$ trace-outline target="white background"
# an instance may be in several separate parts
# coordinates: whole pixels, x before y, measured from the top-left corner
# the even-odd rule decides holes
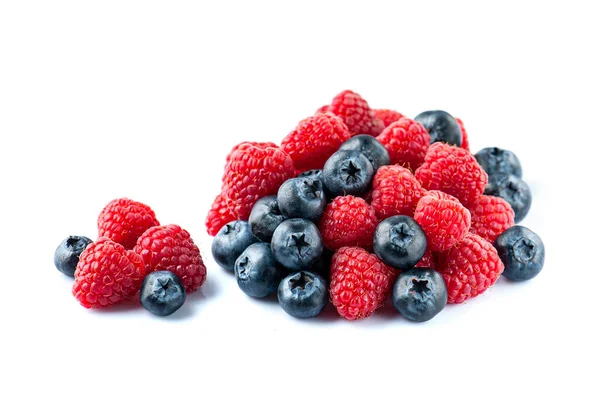
[[[502,2],[493,7],[486,2],[451,4],[420,2],[255,2],[168,2],[122,1],[7,1],[0,3],[0,133],[2,310],[0,367],[2,400],[116,401],[121,400],[356,400],[545,400],[597,400],[598,349],[598,198],[599,75],[597,13],[582,2]],[[234,279],[213,262],[203,220],[219,187],[224,159],[231,146],[243,140],[280,141],[294,126],[343,89],[355,89],[375,107],[393,108],[411,117],[426,109],[442,108],[464,120],[474,152],[487,145],[511,149],[520,157],[535,200],[524,224],[539,233],[547,247],[547,263],[541,274],[529,283],[516,284],[500,279],[493,289],[464,305],[450,306],[431,322],[417,325],[407,322],[388,307],[363,322],[344,322],[330,308],[319,319],[300,321],[287,316],[274,301],[251,300],[238,289]],[[179,312],[164,320],[131,303],[108,311],[85,311],[71,295],[71,280],[53,268],[53,249],[70,233],[96,237],[95,218],[107,201],[124,196],[150,204],[163,224],[176,223],[188,229],[201,248],[208,268],[208,281]]]

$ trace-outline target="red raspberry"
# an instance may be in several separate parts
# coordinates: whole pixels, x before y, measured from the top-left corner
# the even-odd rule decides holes
[[[321,113],[310,117],[301,121],[293,131],[284,138],[281,144],[281,149],[284,151],[293,159],[296,169],[302,171],[313,169],[321,169],[329,157],[338,150],[341,144],[350,138],[350,134],[347,127],[340,118],[333,114],[329,113]]]
[[[373,136],[377,136],[383,132],[386,126],[382,120],[376,117],[374,117],[372,121],[371,127],[368,133],[366,134],[369,134]]]
[[[430,248],[428,248],[425,253],[421,260],[414,266],[416,267],[429,268],[433,268],[435,269],[437,265],[435,259],[435,258]]]
[[[316,113],[326,113],[328,111],[329,105],[327,105],[329,104],[321,106],[319,109],[317,109]]]
[[[437,142],[430,146],[425,157],[425,162],[416,170],[415,174],[416,178],[420,181],[423,187],[429,190],[440,190],[449,194],[457,198],[465,206],[470,206],[482,195],[487,183],[488,177],[486,173],[477,162],[475,158],[467,150],[443,143]]]
[[[232,221],[237,220],[233,210],[230,206],[225,195],[222,193],[216,197],[206,218],[205,224],[209,235],[215,236],[224,225]]]
[[[396,272],[378,259],[375,255],[357,247],[343,247],[336,251],[331,261],[331,275],[330,294],[333,304],[341,316],[348,320],[356,320],[370,316],[376,309],[380,307],[391,292]]]
[[[247,142],[242,142],[234,146],[226,158],[226,163],[229,163],[232,154],[237,151],[239,150],[243,150],[247,149],[251,147],[257,147],[263,149],[265,149],[271,147],[277,147],[276,143],[270,142],[255,142],[245,141]]]
[[[89,245],[81,255],[75,273],[75,277],[72,292],[83,307],[90,308],[98,308],[110,306],[132,297],[139,291],[143,278],[148,273],[141,257],[131,250],[127,250],[121,245],[105,237],[100,237],[97,241]]]
[[[483,195],[475,201],[475,203],[469,208],[471,215],[471,227],[470,231],[477,234],[486,240],[492,243],[496,240],[496,237],[509,228],[514,225],[514,212],[510,204],[503,199],[495,196]]]
[[[188,232],[177,225],[165,225],[167,226],[154,227],[148,230],[139,238],[134,251],[141,256],[148,272],[167,270],[172,272],[179,277],[187,293],[193,292],[203,284],[206,278],[206,268],[204,264],[198,248],[194,243]]]
[[[351,135],[362,134],[371,134],[374,129],[373,124],[374,117],[373,112],[366,101],[360,95],[349,90],[346,90],[337,95],[329,106],[328,111],[342,118],[349,130]]]
[[[412,173],[407,169],[398,165],[390,165],[379,168],[373,180],[372,201],[371,203],[379,219],[384,219],[391,216],[398,215],[407,215],[412,216],[418,201],[426,192],[421,186]]]
[[[438,269],[444,278],[447,287],[449,303],[461,303],[470,298],[477,296],[493,285],[504,270],[504,266],[492,244],[474,233],[468,233],[462,241],[446,253],[442,254],[440,264]]]
[[[373,109],[375,119],[381,120],[384,125],[384,127],[388,127],[390,125],[394,122],[404,117],[401,113],[392,110],[386,109]]]
[[[120,198],[114,200],[107,204],[101,212],[97,220],[98,234],[99,237],[106,237],[122,245],[127,249],[132,249],[135,245],[138,238],[143,233],[149,228],[160,224],[156,218],[153,210],[148,206],[142,203],[125,198]]]
[[[461,119],[457,118],[455,118],[460,128],[462,135],[462,139],[461,148],[465,149],[469,151],[470,151],[468,136],[463,123]]]
[[[319,222],[319,227],[323,240],[324,245],[331,250],[335,250],[345,246],[362,246],[367,247],[373,245],[373,238],[375,230],[379,222],[377,218],[374,210],[364,199],[348,195],[349,196],[338,196],[327,206]]]
[[[281,184],[286,180],[295,176],[295,172],[293,161],[290,156],[279,148],[270,146],[265,148],[249,145],[239,149],[232,153],[224,174],[222,191],[234,216],[238,219],[247,220],[254,203],[264,196],[276,194]]]
[[[454,197],[439,191],[429,191],[425,196],[420,199],[416,207],[414,218],[422,228],[426,235],[429,249],[436,252],[448,250],[464,238],[468,232],[471,224],[471,217],[469,211]]]
[[[430,144],[430,136],[428,132],[422,124],[413,120],[406,118],[402,118],[387,127],[376,139],[385,146],[390,156],[390,164],[399,164],[408,168],[414,171],[418,167],[423,163],[427,150]]]

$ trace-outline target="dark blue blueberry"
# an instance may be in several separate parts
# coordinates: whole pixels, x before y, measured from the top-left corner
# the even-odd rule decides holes
[[[70,236],[62,241],[55,251],[54,258],[54,264],[59,271],[68,276],[73,277],[81,254],[90,243],[92,243],[92,240],[84,236]]]
[[[255,204],[249,216],[249,223],[252,233],[262,241],[266,242],[270,242],[274,231],[279,224],[285,220],[285,218],[279,209],[276,196],[268,196],[258,200]]]
[[[345,150],[341,150],[333,154],[326,162],[323,171],[325,188],[331,197],[342,195],[361,195],[369,189],[374,175],[374,170],[372,165],[366,156],[357,151]]]
[[[238,285],[243,292],[252,297],[261,298],[271,295],[276,291],[281,279],[281,269],[274,257],[268,243],[254,243],[247,248],[238,258],[235,263],[234,270]]]
[[[278,226],[274,233],[271,243],[271,249],[276,260],[285,267],[292,270],[296,270],[308,269],[320,259],[324,248],[321,235],[316,225],[312,222],[305,219],[296,218],[285,221]]]
[[[315,180],[321,181],[322,184],[324,182],[323,177],[323,171],[320,169],[311,169],[313,170],[308,170],[299,174],[297,177],[308,178]]]
[[[513,152],[495,147],[489,147],[481,150],[474,155],[477,161],[486,172],[489,175],[501,174],[506,175],[511,174],[520,178],[522,177],[522,168],[519,160]]]
[[[488,183],[485,189],[484,193],[502,198],[510,204],[515,214],[515,223],[517,223],[524,219],[530,209],[532,201],[532,194],[530,189],[526,182],[519,178],[513,175],[494,175],[489,177]]]
[[[378,224],[374,236],[374,242],[373,246],[375,254],[384,262],[394,268],[399,269],[406,269],[414,267],[422,258],[427,248],[427,240],[424,232],[415,220],[408,216],[398,215],[387,218]]]
[[[364,134],[360,134],[349,139],[340,146],[339,150],[351,150],[360,152],[368,158],[372,165],[375,171],[382,166],[390,164],[390,158],[387,149],[378,141],[372,136]]]
[[[290,274],[280,282],[278,289],[278,300],[281,307],[290,315],[297,318],[309,318],[319,315],[328,302],[328,298],[327,285],[324,279],[318,274],[308,271],[301,271]]]
[[[412,321],[422,322],[429,320],[439,313],[447,305],[447,290],[443,278],[439,272],[429,268],[414,268],[400,274],[396,280],[393,287],[393,304],[402,316]]]
[[[259,241],[252,233],[249,223],[246,221],[237,220],[224,225],[217,234],[213,240],[211,249],[213,257],[220,266],[230,271],[233,270],[235,261],[244,250],[250,245]]]
[[[516,225],[510,228],[505,231],[496,238],[494,245],[504,265],[503,275],[509,279],[515,281],[523,281],[531,279],[540,273],[543,267],[545,256],[545,248],[541,239],[536,233],[525,227]]]
[[[443,142],[454,145],[460,146],[462,143],[462,133],[459,125],[453,116],[444,111],[437,110],[423,112],[416,116],[414,120],[422,124],[426,128],[430,135],[431,143],[438,142]]]
[[[280,187],[277,194],[277,203],[282,214],[287,218],[302,218],[314,221],[318,220],[324,212],[326,204],[326,198],[323,189],[323,183],[320,181],[301,177],[287,180]]]
[[[148,274],[143,280],[140,291],[140,302],[145,309],[154,314],[160,316],[167,316],[173,313],[183,305],[186,299],[186,293],[181,281],[173,272],[167,271],[156,271]]]

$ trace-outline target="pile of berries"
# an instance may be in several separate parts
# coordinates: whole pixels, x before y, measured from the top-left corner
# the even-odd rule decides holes
[[[361,96],[351,91],[344,91],[310,117],[303,120],[278,145],[270,142],[244,142],[235,146],[227,157],[221,190],[206,218],[207,232],[213,236],[212,253],[219,266],[234,272],[239,286],[249,296],[263,298],[276,293],[281,307],[290,315],[301,318],[314,317],[331,301],[341,316],[349,320],[367,318],[391,296],[393,304],[405,318],[415,321],[427,321],[437,314],[449,303],[461,303],[482,293],[494,284],[501,274],[514,281],[530,279],[540,272],[544,261],[544,244],[534,232],[514,224],[525,217],[531,204],[531,192],[521,177],[522,169],[514,153],[498,148],[486,148],[472,156],[463,122],[444,111],[426,111],[411,119],[388,109],[373,110]]]
[[[64,274],[75,278],[72,292],[81,305],[87,308],[106,308],[138,295],[142,306],[152,313],[161,316],[170,315],[181,307],[186,299],[186,294],[197,290],[206,280],[206,269],[199,250],[187,231],[174,224],[161,226],[152,209],[147,205],[125,198],[112,200],[101,212],[97,220],[98,236],[96,242],[84,236],[70,236],[63,241],[55,251],[54,260],[56,268]]]

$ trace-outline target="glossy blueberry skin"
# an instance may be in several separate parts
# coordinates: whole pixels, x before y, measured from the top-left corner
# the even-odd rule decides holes
[[[514,153],[510,151],[495,147],[489,147],[481,150],[474,155],[477,161],[486,172],[489,175],[493,175],[498,174],[507,175],[511,174],[519,178],[522,178],[522,169],[520,161]]]
[[[414,120],[422,124],[426,128],[429,133],[431,143],[438,142],[444,142],[453,145],[461,146],[462,142],[462,134],[460,127],[455,118],[445,111],[437,110],[423,112],[416,116]]]
[[[530,189],[526,182],[519,178],[513,175],[494,175],[489,177],[487,185],[485,189],[484,194],[495,196],[502,198],[510,204],[515,214],[515,224],[523,220],[529,211],[532,201],[532,194]]]
[[[335,153],[326,161],[323,171],[325,187],[329,196],[333,197],[341,195],[360,195],[367,191],[370,187],[375,172],[371,163],[365,155],[357,151],[345,150],[340,150]]]
[[[313,170],[308,170],[299,174],[297,177],[302,178],[309,178],[314,180],[318,180],[322,183],[324,182],[323,175],[323,171],[320,169],[311,169]]]
[[[323,189],[323,182],[307,177],[289,179],[282,184],[279,189],[277,195],[277,203],[282,214],[287,218],[304,218],[312,221],[316,221],[320,218],[324,211],[326,206],[326,198]]]
[[[213,257],[220,266],[229,271],[233,271],[235,261],[244,250],[250,245],[259,241],[254,235],[248,222],[247,221],[237,220],[224,225],[219,231],[213,240],[211,249]]]
[[[70,236],[62,241],[55,251],[54,258],[54,263],[57,269],[65,275],[73,277],[81,254],[90,243],[92,243],[92,240],[84,236]]]
[[[139,296],[141,304],[145,309],[154,314],[160,316],[167,316],[178,310],[184,303],[186,299],[186,292],[179,278],[173,273],[169,271],[156,271],[148,274],[144,279],[142,283]]]
[[[281,268],[273,256],[272,252],[268,243],[254,243],[247,248],[238,258],[235,263],[234,270],[238,285],[243,292],[252,297],[261,298],[271,295],[276,291],[281,279]]]
[[[278,225],[286,219],[281,212],[278,205],[276,196],[268,196],[258,200],[255,204],[251,212],[248,220],[252,233],[263,242],[270,242],[273,234]]]
[[[398,269],[406,269],[414,267],[421,259],[425,253],[427,248],[427,240],[424,232],[415,220],[408,216],[398,215],[387,218],[378,224],[374,236],[374,242],[373,246],[375,254],[384,262],[391,267]]]
[[[321,235],[316,225],[312,222],[305,219],[296,218],[285,221],[276,229],[271,242],[271,247],[274,257],[280,264],[289,269],[297,271],[309,268],[318,261],[322,254],[324,248]]]
[[[278,289],[278,300],[280,305],[286,313],[297,318],[310,318],[319,315],[328,302],[328,298],[327,285],[323,277],[315,273],[308,271],[299,271],[289,275],[280,282]]]
[[[531,279],[539,274],[543,267],[545,256],[545,248],[541,239],[536,233],[525,227],[516,225],[508,229],[496,238],[494,245],[504,265],[503,275],[509,279],[515,281],[523,281]]]
[[[372,165],[375,171],[377,171],[379,167],[390,164],[390,157],[386,148],[378,141],[372,135],[360,134],[349,139],[340,146],[339,150],[351,150],[360,152],[365,155]]]
[[[421,322],[429,320],[439,313],[447,305],[447,290],[442,275],[433,269],[427,268],[414,268],[400,274],[394,283],[392,300],[395,307],[400,313],[404,317],[412,321]]]

